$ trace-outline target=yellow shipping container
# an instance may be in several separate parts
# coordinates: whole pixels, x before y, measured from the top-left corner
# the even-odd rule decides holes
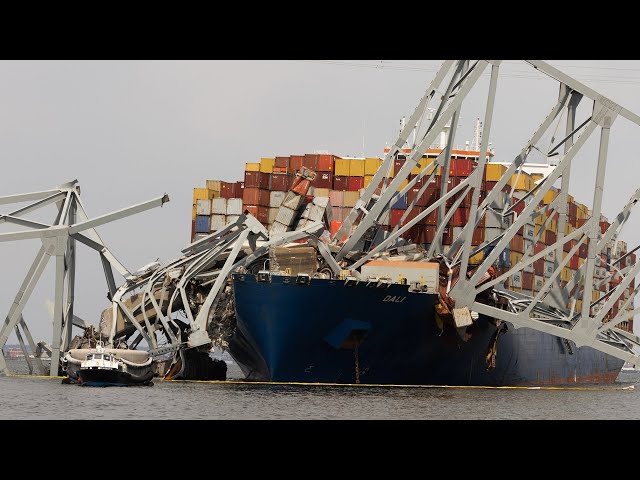
[[[259,163],[249,163],[249,162],[245,164],[245,171],[260,171],[261,164]]]
[[[511,179],[508,183],[509,186],[515,186],[516,190],[526,191],[530,191],[534,186],[533,182],[531,178],[528,174],[522,173],[520,175],[514,174]]]
[[[553,202],[559,193],[552,187],[549,191],[546,192],[542,202],[546,205],[547,205]]]
[[[571,224],[567,222],[565,225],[565,236],[568,235],[574,231],[575,229]]]
[[[486,166],[486,176],[485,180],[495,182],[499,181],[504,174],[507,170],[507,167],[503,165],[497,164],[488,163]]]
[[[345,191],[344,194],[344,207],[354,207],[356,203],[360,197],[360,191]]]
[[[365,175],[364,178],[364,187],[366,188],[374,177],[373,175]]]
[[[404,179],[400,184],[397,191],[401,191],[402,189],[406,187],[409,181],[408,179]]]
[[[206,180],[206,187],[207,189],[219,192],[221,191],[221,183],[223,183],[219,180]]]
[[[582,310],[582,300],[576,300],[575,309],[574,308],[574,313],[579,312]]]
[[[382,164],[383,160],[379,158],[366,158],[364,162],[365,162],[365,167],[364,176],[371,176],[375,175],[381,164]]]
[[[350,159],[336,158],[334,165],[334,175],[339,176],[349,176],[349,167]]]
[[[469,264],[475,264],[475,265],[479,264],[483,261],[484,257],[484,250],[483,252],[482,250],[477,253],[469,258]]]
[[[511,265],[512,267],[518,264],[522,261],[523,255],[522,253],[521,253],[510,251],[510,257]]]
[[[596,290],[592,290],[592,302],[593,302],[597,301],[600,297],[600,291]]]
[[[265,173],[272,173],[275,162],[275,158],[261,158],[260,165],[260,172]]]
[[[197,213],[197,204],[193,204],[192,207],[192,220],[193,222],[196,218]]]
[[[197,200],[203,199],[204,200],[214,198],[212,195],[213,195],[213,191],[206,188],[201,188],[197,187],[193,189],[193,200],[192,204],[197,204]]]
[[[364,177],[365,173],[365,159],[351,159],[349,165],[349,176]]]
[[[430,163],[430,159],[426,158],[423,157],[413,168],[411,171],[411,174],[417,175],[424,170],[426,166]]]
[[[568,267],[564,267],[561,272],[561,280],[566,282],[570,281],[573,275],[573,271],[569,268]]]

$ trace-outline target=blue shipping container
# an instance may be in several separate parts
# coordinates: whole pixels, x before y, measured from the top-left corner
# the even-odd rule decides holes
[[[392,205],[392,208],[397,209],[401,209],[406,210],[408,205],[407,204],[407,194],[397,197],[397,201]]]
[[[196,230],[196,233],[209,233],[210,229],[210,216],[208,215],[196,215],[196,222],[195,226]]]

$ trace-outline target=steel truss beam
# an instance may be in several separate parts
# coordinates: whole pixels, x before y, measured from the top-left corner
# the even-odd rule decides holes
[[[53,307],[53,327],[50,357],[51,361],[50,376],[57,376],[61,353],[70,346],[73,325],[83,327],[86,323],[74,314],[76,241],[80,242],[98,251],[105,269],[105,274],[110,293],[115,291],[115,283],[111,269],[113,265],[125,278],[131,275],[104,245],[96,231],[96,227],[165,204],[169,199],[167,195],[89,220],[80,198],[80,189],[75,179],[55,189],[0,197],[0,205],[29,201],[34,202],[7,214],[0,214],[0,223],[9,222],[34,229],[0,234],[0,242],[38,238],[42,244],[10,308],[0,332],[0,373],[8,373],[6,362],[1,352],[11,331],[15,329],[16,334],[27,359],[30,372],[45,373],[45,368],[40,357],[34,356],[35,366],[26,353],[27,349],[18,326],[22,328],[32,352],[36,352],[36,347],[22,314],[25,307],[50,258],[55,256],[55,297]],[[57,210],[55,219],[50,225],[26,219],[21,216],[55,203]]]

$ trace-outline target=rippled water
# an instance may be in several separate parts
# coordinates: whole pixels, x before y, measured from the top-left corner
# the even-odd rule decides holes
[[[153,387],[96,388],[62,384],[60,379],[0,376],[0,419],[210,419],[249,420],[266,419],[508,419],[640,419],[640,386],[629,391],[621,388],[640,383],[640,373],[623,373],[613,385],[589,385],[596,390],[472,389],[346,386],[243,385],[197,382],[170,382],[156,381]],[[230,378],[241,378],[239,370],[232,363],[228,373]]]

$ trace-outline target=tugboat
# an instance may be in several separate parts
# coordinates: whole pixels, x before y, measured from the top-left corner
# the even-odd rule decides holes
[[[103,342],[99,341],[94,349],[85,350],[84,360],[78,361],[76,351],[71,350],[65,358],[70,381],[67,383],[76,383],[80,385],[104,387],[109,386],[124,386],[139,385],[152,386],[153,368],[150,368],[152,362],[151,358],[141,364],[134,363],[126,360],[114,352],[115,349],[105,349]]]

